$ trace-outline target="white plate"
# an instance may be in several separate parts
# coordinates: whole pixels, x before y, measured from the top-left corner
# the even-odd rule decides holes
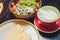
[[[17,19],[11,20],[5,22],[1,24],[0,25],[1,29],[0,27],[0,40],[3,40],[7,35],[7,33],[8,35],[11,30],[12,29],[13,29],[16,24],[20,24],[21,26],[25,27],[25,29],[31,36],[32,40],[40,40],[39,37],[39,32],[38,31],[33,24],[24,20]]]

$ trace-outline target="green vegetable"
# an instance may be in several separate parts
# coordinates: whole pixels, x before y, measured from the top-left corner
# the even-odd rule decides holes
[[[17,14],[17,13],[16,9],[13,13],[16,14]]]
[[[33,2],[32,0],[31,4],[34,4],[35,2],[36,1]]]
[[[25,5],[29,2],[25,1],[22,1],[21,4],[23,5]]]
[[[14,6],[14,2],[12,2],[11,5]]]
[[[39,8],[39,4],[37,3],[37,6],[35,6],[36,1],[35,0],[21,0],[20,2],[21,2],[21,5],[18,5],[18,7],[17,10],[15,10],[13,13],[17,15],[25,16],[29,14],[33,14],[34,13],[34,8]],[[12,6],[14,6],[14,2],[12,3]],[[31,7],[29,10],[29,7]],[[31,10],[33,10],[32,12]],[[24,11],[27,11],[27,12]],[[28,8],[27,8],[28,7]],[[32,9],[31,8],[32,8]],[[31,9],[31,10],[30,9]],[[29,12],[28,12],[29,11]],[[28,12],[28,13],[27,13]]]
[[[30,6],[33,8],[34,8],[34,5]]]
[[[22,6],[23,7],[25,7],[24,3]]]
[[[20,12],[20,15],[25,16],[24,12]]]
[[[35,0],[21,0],[21,4],[23,5],[23,4],[28,6],[32,6],[30,5],[34,4]]]
[[[33,4],[29,3],[26,5],[30,7],[30,6]]]
[[[17,7],[21,9],[22,9],[22,5],[21,5],[19,6]]]

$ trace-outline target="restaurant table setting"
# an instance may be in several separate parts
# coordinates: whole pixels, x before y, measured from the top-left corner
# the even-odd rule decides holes
[[[0,15],[0,40],[60,40],[60,0],[0,0],[0,12],[1,10]]]

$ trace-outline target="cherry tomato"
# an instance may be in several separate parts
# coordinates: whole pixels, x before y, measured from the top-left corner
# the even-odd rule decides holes
[[[10,9],[12,12],[16,10],[18,8],[16,7],[11,7]]]
[[[26,16],[28,13],[28,11],[25,11]]]

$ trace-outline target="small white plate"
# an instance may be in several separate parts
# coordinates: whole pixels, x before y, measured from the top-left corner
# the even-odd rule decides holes
[[[7,35],[7,33],[8,35],[11,30],[12,29],[13,29],[16,24],[19,24],[23,27],[25,27],[25,29],[31,36],[32,40],[40,40],[39,37],[39,32],[38,31],[33,24],[24,20],[17,19],[11,20],[5,22],[1,24],[0,25],[0,40],[3,40]]]

